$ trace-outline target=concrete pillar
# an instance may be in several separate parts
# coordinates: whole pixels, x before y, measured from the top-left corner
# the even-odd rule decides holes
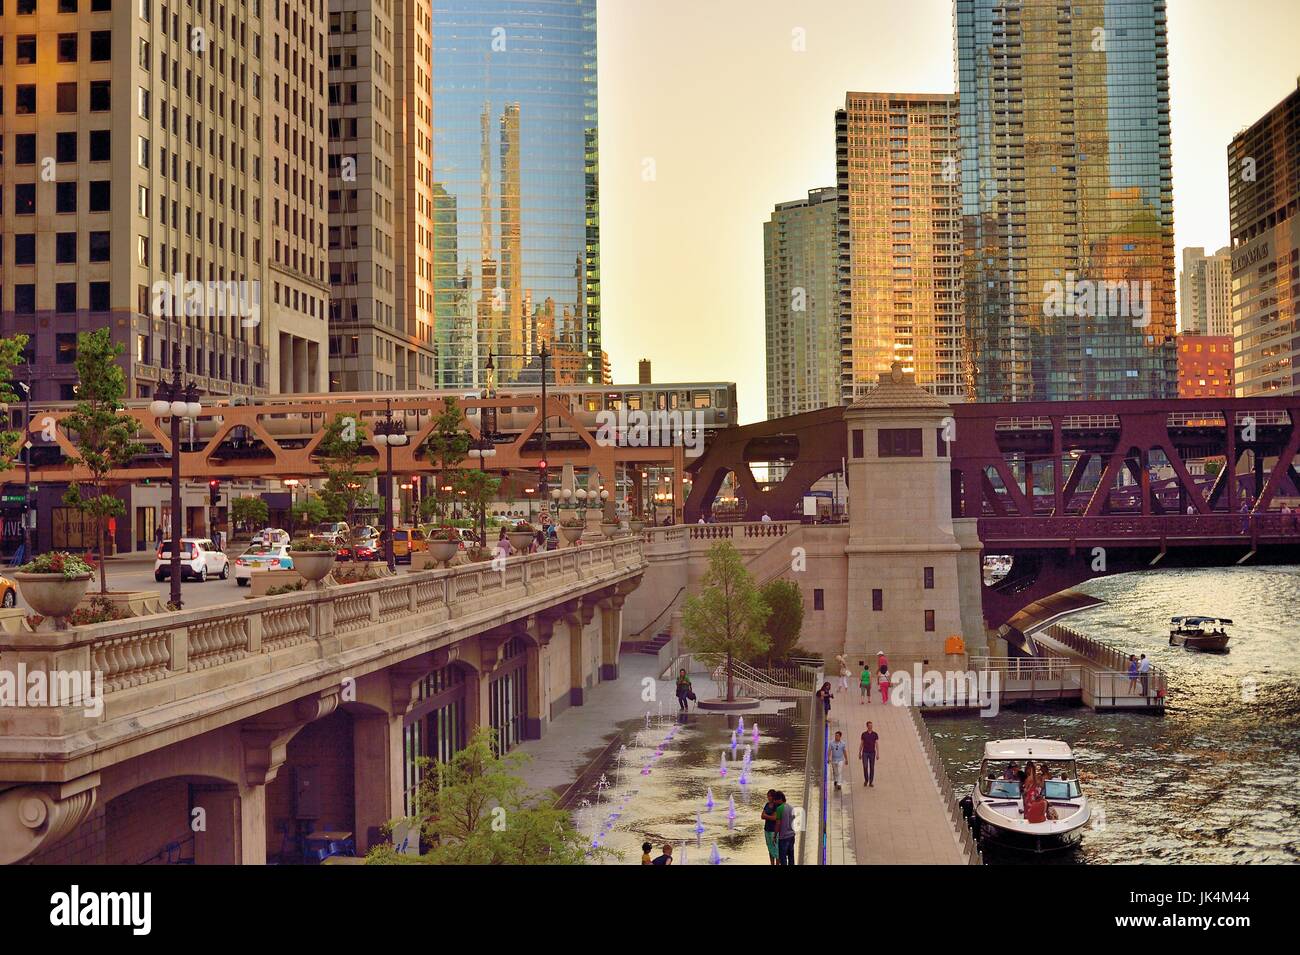
[[[194,786],[194,807],[203,809],[202,821],[205,828],[195,831],[195,863],[225,865],[266,865],[266,787],[261,785]],[[195,817],[192,812],[190,823],[194,825]]]
[[[355,837],[358,855],[383,840],[381,829],[386,823],[402,814],[403,754],[403,720],[401,715],[394,716],[381,712],[353,712],[353,740]]]
[[[279,389],[280,393],[292,393],[292,337],[281,332],[278,336],[278,347],[277,351],[278,357]]]
[[[617,679],[619,674],[619,660],[622,631],[622,610],[625,598],[619,593],[601,602],[600,607],[601,639],[601,662],[600,677],[602,681]]]
[[[304,393],[311,390],[308,377],[307,344],[306,340],[295,336],[292,340],[293,346],[293,365],[294,393]]]
[[[525,739],[542,739],[549,721],[549,708],[544,681],[544,668],[546,664],[543,646],[531,643],[526,650],[526,707],[524,733]]]

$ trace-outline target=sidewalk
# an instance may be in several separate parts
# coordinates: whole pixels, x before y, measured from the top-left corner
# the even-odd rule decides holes
[[[845,772],[845,790],[832,794],[839,799],[850,798],[857,864],[967,864],[958,844],[909,713],[902,707],[882,704],[877,692],[870,703],[863,703],[856,687],[836,693],[831,715],[832,731],[841,730],[848,744],[849,760]],[[862,762],[856,758],[861,736],[869,719],[879,736],[874,786],[868,789],[863,783]]]

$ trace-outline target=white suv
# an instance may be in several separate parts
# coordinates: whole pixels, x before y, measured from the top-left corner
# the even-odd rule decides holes
[[[204,583],[210,575],[225,580],[229,575],[230,569],[228,556],[217,549],[212,540],[204,538],[182,538],[180,546],[181,570],[182,580],[194,579]],[[157,552],[154,569],[155,580],[159,582],[169,579],[171,566],[171,540],[164,540]]]

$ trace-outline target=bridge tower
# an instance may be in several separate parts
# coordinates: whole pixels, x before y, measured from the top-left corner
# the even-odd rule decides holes
[[[915,385],[914,375],[895,362],[890,371],[880,374],[879,386],[846,409],[849,521],[845,653],[852,660],[873,658],[878,649],[887,652],[893,669],[928,659],[936,668],[945,662],[945,643],[950,636],[961,636],[966,647],[982,650],[986,642],[980,603],[981,570],[980,547],[975,520],[952,518],[950,450],[952,419],[949,405]]]

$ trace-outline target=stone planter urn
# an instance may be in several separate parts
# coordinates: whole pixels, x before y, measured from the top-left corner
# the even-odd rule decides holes
[[[313,583],[320,581],[330,574],[334,567],[335,557],[333,551],[300,551],[290,550],[289,555],[293,562],[293,570],[306,580]]]
[[[645,528],[646,522],[640,519],[633,519],[629,521],[629,525],[631,532],[635,535],[641,535]]]
[[[430,559],[438,563],[445,565],[456,556],[459,550],[458,542],[454,540],[442,540],[434,539],[428,541],[428,548],[427,552]]]
[[[88,588],[93,575],[87,574],[70,578],[57,574],[16,572],[12,575],[26,601],[33,611],[43,617],[59,619],[67,617],[77,607]]]
[[[527,553],[535,536],[533,532],[526,532],[512,531],[508,533],[508,538],[513,548],[521,553]]]
[[[607,539],[612,539],[620,535],[621,523],[617,522],[606,522],[602,521],[600,525],[602,533]]]
[[[585,529],[583,526],[560,526],[560,533],[566,543],[572,545],[581,537]]]

